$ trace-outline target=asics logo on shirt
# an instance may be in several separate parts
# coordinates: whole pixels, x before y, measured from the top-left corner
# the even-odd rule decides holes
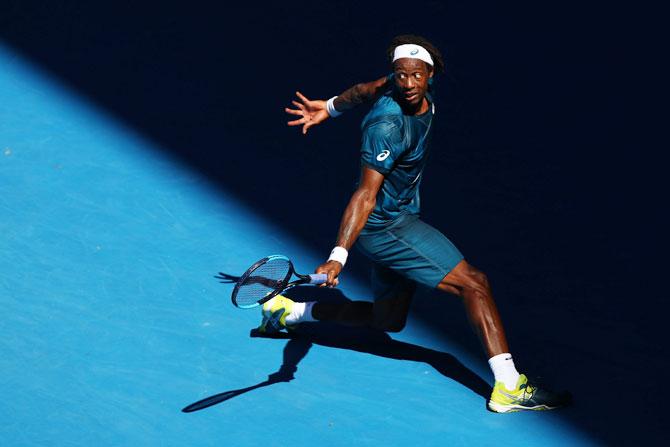
[[[386,159],[390,155],[390,151],[388,150],[384,150],[375,158],[379,161],[382,161]]]

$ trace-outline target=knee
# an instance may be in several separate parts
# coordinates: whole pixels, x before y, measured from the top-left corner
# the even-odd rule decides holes
[[[396,333],[401,331],[405,328],[406,324],[406,318],[392,318],[394,319],[376,320],[373,323],[373,328],[386,332]]]
[[[486,274],[479,270],[473,267],[471,267],[468,273],[468,281],[466,287],[477,292],[484,293],[488,293],[490,290],[490,286],[488,278]]]
[[[474,276],[475,276],[475,280],[476,284],[482,288],[488,289],[490,287],[488,278],[486,274],[480,271],[477,271]]]
[[[375,328],[385,332],[396,333],[401,332],[407,324],[403,321],[404,322],[394,322],[386,324]]]
[[[385,331],[388,332],[396,333],[400,332],[405,328],[406,324],[406,319],[402,319],[394,321],[387,325],[387,327]]]

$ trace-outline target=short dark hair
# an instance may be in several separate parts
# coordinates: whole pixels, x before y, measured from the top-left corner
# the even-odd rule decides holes
[[[415,44],[421,46],[427,50],[434,62],[434,70],[438,73],[443,73],[445,69],[443,58],[441,53],[433,44],[423,37],[417,35],[408,34],[404,35],[398,35],[393,38],[387,50],[388,61],[392,63],[395,48],[400,45],[407,44]]]

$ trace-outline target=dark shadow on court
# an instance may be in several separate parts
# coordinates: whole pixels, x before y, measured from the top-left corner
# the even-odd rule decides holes
[[[48,72],[160,146],[161,150],[197,171],[307,246],[327,255],[358,174],[359,122],[365,108],[327,122],[305,137],[286,127],[284,110],[297,88],[310,97],[327,97],[358,81],[374,79],[389,70],[382,55],[392,35],[407,32],[423,34],[445,50],[448,74],[436,80],[437,117],[431,158],[421,190],[424,219],[448,235],[472,263],[489,275],[517,363],[530,373],[551,377],[553,384],[573,390],[582,405],[561,413],[563,419],[607,444],[639,443],[641,437],[658,437],[662,431],[665,404],[648,372],[669,370],[665,328],[669,307],[663,276],[659,235],[667,233],[662,203],[667,203],[664,166],[644,151],[651,145],[644,110],[633,98],[657,98],[650,81],[653,72],[634,62],[657,38],[639,44],[625,33],[636,31],[633,7],[622,14],[612,7],[583,2],[552,4],[540,2],[413,2],[419,16],[403,13],[400,2],[304,3],[205,3],[198,7],[180,2],[162,2],[160,9],[143,2],[40,2],[32,0],[6,0],[0,7],[0,38]],[[426,293],[432,300],[420,301],[413,311],[440,338],[481,353],[457,302]],[[289,30],[293,24],[316,23],[328,33],[315,40]],[[352,256],[344,277],[366,280],[367,265],[359,256]],[[640,411],[620,412],[620,403]],[[286,217],[293,200],[301,204]]]
[[[307,337],[293,336],[284,333],[275,335],[270,338],[288,338],[289,340],[284,348],[283,355],[283,362],[278,371],[269,375],[267,380],[252,386],[240,389],[228,391],[211,396],[189,405],[181,410],[187,413],[201,410],[221,403],[228,400],[256,389],[283,382],[288,382],[294,379],[294,374],[297,370],[297,365],[308,352],[312,345],[312,343]],[[259,336],[256,332],[252,331],[252,336]]]
[[[357,328],[328,323],[307,323],[298,326],[296,330],[289,333],[263,334],[254,329],[250,333],[251,337],[282,339],[288,340],[283,350],[283,361],[278,371],[269,375],[267,380],[246,388],[228,391],[211,396],[189,405],[181,411],[186,412],[193,412],[213,406],[256,389],[293,380],[298,369],[298,364],[307,354],[314,344],[332,348],[352,350],[386,358],[426,363],[447,378],[455,381],[466,387],[486,400],[492,391],[490,385],[451,354],[395,340],[385,332],[367,328]],[[288,295],[298,301],[309,299],[334,303],[343,303],[349,301],[339,290],[319,289],[311,287],[294,288]],[[230,275],[220,274],[225,277]]]

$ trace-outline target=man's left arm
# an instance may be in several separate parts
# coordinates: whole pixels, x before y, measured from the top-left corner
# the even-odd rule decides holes
[[[389,77],[385,76],[374,81],[366,83],[359,83],[341,93],[341,94],[333,98],[333,106],[338,113],[352,109],[361,104],[372,101],[377,99],[388,89]]]
[[[330,117],[334,117],[347,110],[353,109],[358,105],[375,100],[381,96],[388,87],[389,77],[385,76],[374,81],[356,84],[343,92],[339,95],[334,97],[329,100],[310,100],[299,92],[296,92],[299,101],[293,100],[292,103],[296,108],[295,109],[285,108],[285,112],[294,115],[302,117],[288,122],[288,126],[295,126],[302,125],[302,133],[306,134],[309,128],[324,121]]]

